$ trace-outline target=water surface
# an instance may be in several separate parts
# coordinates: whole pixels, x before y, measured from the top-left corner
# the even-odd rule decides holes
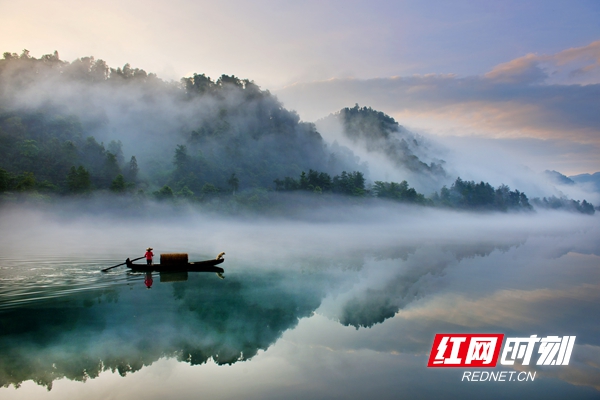
[[[491,397],[598,398],[600,394],[600,290],[600,236],[598,218],[556,213],[537,215],[489,215],[451,214],[434,211],[407,212],[403,209],[394,213],[375,211],[327,222],[279,220],[235,220],[193,215],[181,219],[120,221],[92,217],[67,219],[27,210],[0,218],[0,354],[0,395],[3,399],[24,398],[183,398],[386,398]],[[435,333],[503,333],[508,336],[577,335],[569,366],[551,367],[498,366],[498,370],[536,372],[534,382],[461,382],[462,370],[426,368]],[[145,274],[132,274],[123,266],[101,274],[100,269],[137,256],[149,245],[157,252],[188,251],[192,260],[208,259],[225,250],[225,280],[210,272],[174,276],[154,274],[151,289],[146,288]]]

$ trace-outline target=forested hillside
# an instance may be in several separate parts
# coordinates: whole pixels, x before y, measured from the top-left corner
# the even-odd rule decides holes
[[[6,53],[0,63],[0,154],[4,185],[21,190],[34,184],[41,189],[64,193],[98,189],[121,189],[138,186],[148,189],[169,185],[176,192],[185,188],[199,194],[207,183],[219,189],[233,186],[237,188],[272,187],[274,179],[314,168],[333,173],[358,168],[355,159],[328,147],[312,124],[300,122],[297,113],[285,109],[275,97],[250,81],[224,75],[214,81],[202,74],[195,74],[178,82],[163,82],[154,75],[127,65],[118,69],[109,68],[104,61],[88,57],[70,63],[60,60],[57,53],[36,59],[25,52],[21,55]]]
[[[97,192],[146,199],[200,202],[223,200],[257,208],[269,208],[280,192],[309,192],[313,195],[349,196],[353,198],[377,197],[405,203],[468,209],[491,210],[531,210],[526,194],[503,186],[496,189],[485,183],[463,182],[459,177],[449,190],[445,187],[432,195],[419,193],[404,180],[399,183],[382,181],[370,176],[368,167],[348,148],[335,142],[326,142],[313,123],[301,122],[297,113],[286,109],[276,97],[250,80],[224,75],[215,80],[202,74],[194,74],[177,82],[165,82],[153,74],[127,64],[121,68],[111,68],[101,59],[85,57],[69,62],[61,60],[57,52],[35,59],[26,49],[20,54],[6,52],[0,63],[0,199],[18,201],[18,196],[86,196]],[[342,124],[346,138],[387,159],[400,171],[407,171],[414,179],[426,179],[436,184],[449,179],[441,161],[429,154],[426,141],[402,128],[390,115],[357,105],[328,117]]]

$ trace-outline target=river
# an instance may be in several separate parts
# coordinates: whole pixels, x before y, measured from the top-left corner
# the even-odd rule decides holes
[[[528,214],[473,214],[401,207],[375,210],[345,209],[323,213],[330,216],[301,219],[235,218],[188,212],[168,217],[116,218],[105,215],[72,215],[32,209],[13,209],[0,213],[0,398],[5,399],[111,399],[284,398],[505,398],[510,397],[553,398],[599,398],[600,392],[600,218],[556,212]],[[492,334],[511,338],[576,336],[567,365],[536,366],[537,347],[530,363],[473,368],[439,368],[427,366],[436,334]],[[132,273],[124,265],[103,273],[101,269],[142,255],[148,245],[157,253],[188,252],[191,261],[213,258],[225,250],[224,280],[215,273],[153,274],[150,288],[145,273]],[[464,371],[492,372],[515,379],[466,381]]]

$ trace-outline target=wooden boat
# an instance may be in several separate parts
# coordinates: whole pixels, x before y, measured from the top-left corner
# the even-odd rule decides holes
[[[136,272],[209,272],[222,273],[224,272],[223,268],[215,266],[224,262],[224,258],[216,259],[194,262],[171,264],[155,264],[151,265],[143,264],[135,264],[127,258],[126,262],[127,267]]]

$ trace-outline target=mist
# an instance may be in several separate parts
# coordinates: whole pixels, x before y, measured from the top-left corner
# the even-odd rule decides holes
[[[43,335],[45,348],[39,351],[38,335],[22,335],[7,361],[19,356],[28,369],[13,370],[10,361],[3,363],[4,385],[37,376],[40,384],[51,385],[55,378],[96,379],[102,372],[101,364],[124,376],[169,358],[194,365],[210,363],[233,364],[265,356],[258,350],[280,351],[285,342],[316,343],[342,352],[363,350],[421,355],[428,351],[430,331],[499,330],[519,335],[535,333],[578,334],[571,375],[558,379],[593,386],[595,373],[585,362],[593,355],[583,349],[600,347],[596,325],[584,322],[597,312],[598,277],[595,271],[600,254],[598,217],[553,211],[530,213],[469,213],[381,202],[371,207],[337,203],[290,217],[240,217],[206,213],[190,207],[178,211],[158,202],[150,215],[117,215],[72,212],[74,203],[41,208],[22,206],[0,210],[0,259],[3,284],[19,282],[20,294],[4,287],[2,308],[8,317],[22,308],[23,291],[28,293],[31,311],[80,302],[88,307],[83,315],[71,305],[72,315],[53,320],[53,332],[77,324],[75,333]],[[150,245],[155,253],[188,252],[191,260],[209,259],[225,251],[225,281],[212,276],[194,275],[186,282],[167,283],[156,280],[152,290],[143,290],[142,276],[124,275],[123,267],[101,274],[100,269],[143,254]],[[161,307],[147,307],[155,298],[163,298]],[[54,363],[57,367],[49,376],[44,368]],[[135,314],[138,324],[116,322],[128,320]],[[40,315],[33,313],[30,317],[40,325]],[[64,284],[79,284],[63,291]],[[88,378],[76,371],[87,370]],[[39,292],[39,282],[47,288]],[[154,340],[146,340],[149,331]]]
[[[36,60],[25,54],[19,57],[8,54],[0,66],[0,105],[4,110],[2,126],[8,145],[2,167],[13,174],[21,170],[35,173],[37,180],[46,179],[63,191],[68,191],[63,181],[71,165],[82,164],[90,174],[94,187],[106,190],[119,171],[129,185],[147,192],[169,185],[176,192],[199,196],[207,192],[224,192],[235,175],[241,191],[256,188],[271,189],[274,179],[297,176],[311,169],[337,174],[360,169],[355,156],[346,150],[327,146],[312,124],[301,122],[295,112],[284,109],[275,97],[249,80],[223,75],[214,81],[202,74],[195,74],[178,82],[165,82],[143,70],[126,65],[122,68],[109,68],[104,61],[86,57],[67,63],[59,60],[57,53]],[[39,168],[48,158],[56,160],[50,168]],[[116,156],[116,165],[110,166],[103,159]],[[137,160],[134,173],[129,172],[132,156]],[[232,191],[239,190],[237,182]]]
[[[381,201],[372,207],[337,203],[291,217],[272,217],[258,216],[243,218],[204,213],[188,207],[173,213],[171,206],[158,204],[149,214],[132,216],[86,213],[73,215],[74,203],[49,207],[44,210],[34,207],[15,207],[1,210],[0,226],[3,238],[0,253],[7,259],[71,256],[85,259],[117,262],[142,255],[146,247],[154,247],[155,253],[188,252],[192,258],[211,258],[223,250],[227,253],[228,271],[235,271],[239,264],[259,269],[294,270],[310,269],[334,271],[379,269],[388,271],[388,267],[371,267],[380,261],[399,262],[408,273],[417,272],[421,275],[435,275],[438,268],[444,269],[450,261],[515,247],[537,238],[560,238],[561,244],[538,249],[554,258],[575,250],[584,254],[600,255],[600,247],[594,240],[597,228],[598,217],[553,211],[542,211],[530,214],[480,213],[459,212],[390,203]],[[440,258],[440,264],[426,262],[427,257]],[[390,278],[382,276],[383,282]]]
[[[564,188],[527,167],[527,162],[484,141],[438,137],[406,129],[389,116],[367,107],[348,108],[312,123],[301,121],[297,113],[285,109],[277,98],[247,79],[224,75],[215,81],[204,75],[195,74],[178,82],[164,82],[153,74],[127,64],[122,68],[109,68],[104,62],[88,56],[65,64],[56,53],[36,60],[26,55],[8,55],[1,70],[0,104],[5,111],[0,127],[6,131],[9,148],[5,163],[15,182],[27,178],[15,176],[18,171],[35,172],[37,180],[59,193],[77,193],[87,190],[112,190],[116,183],[124,192],[146,195],[162,196],[161,187],[167,195],[210,203],[223,202],[224,198],[215,199],[216,194],[245,193],[245,198],[230,202],[229,209],[256,208],[271,196],[268,191],[289,189],[285,179],[295,179],[309,170],[333,175],[360,172],[365,179],[363,187],[343,189],[349,194],[368,194],[376,181],[406,182],[424,196],[422,202],[445,186],[450,187],[456,178],[507,186],[532,198],[554,197],[599,203],[600,196],[592,185],[578,184]],[[80,163],[90,172],[92,188],[77,189],[71,181],[69,168]],[[331,190],[318,183],[304,184],[301,176],[294,190],[316,191]],[[119,171],[123,176],[120,183],[115,180]],[[111,164],[106,159],[114,156],[116,161]]]

